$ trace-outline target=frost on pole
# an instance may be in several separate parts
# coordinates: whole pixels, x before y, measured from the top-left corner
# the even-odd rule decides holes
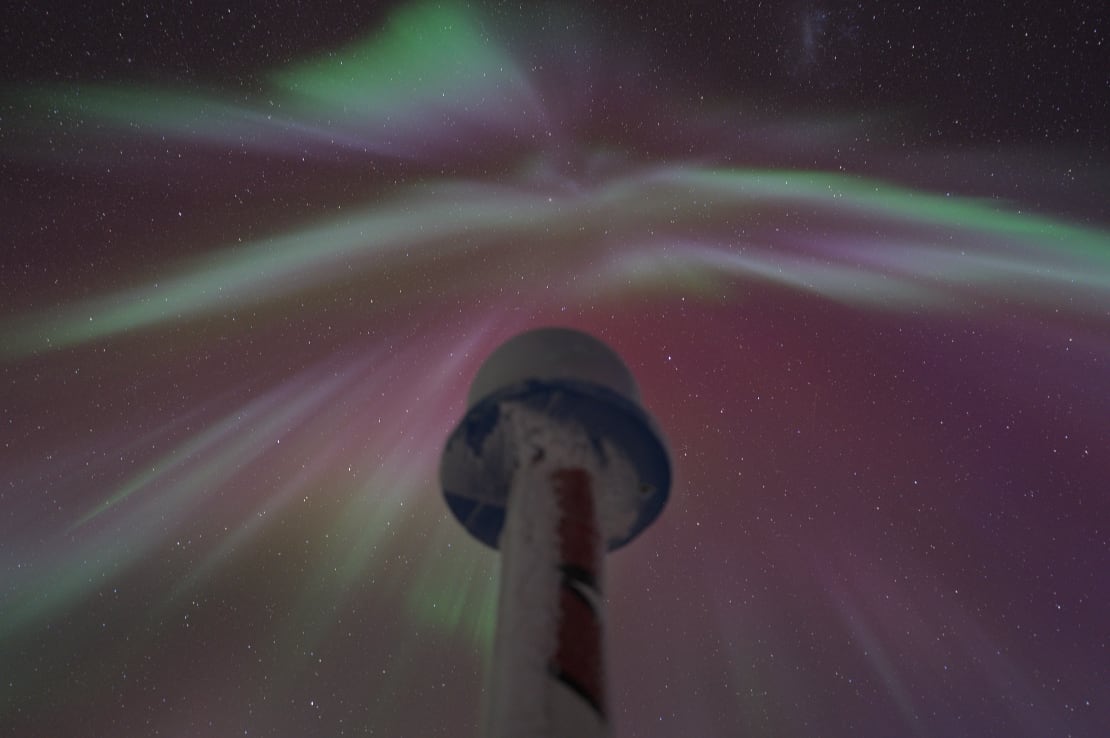
[[[626,366],[609,347],[589,335],[568,329],[544,328],[516,336],[494,351],[477,373],[469,392],[467,413],[447,441],[440,473],[446,502],[456,518],[478,540],[502,551],[500,599],[486,719],[487,736],[608,736],[605,695],[603,577],[603,554],[630,542],[660,514],[670,490],[670,465],[662,436],[640,404],[639,390]]]

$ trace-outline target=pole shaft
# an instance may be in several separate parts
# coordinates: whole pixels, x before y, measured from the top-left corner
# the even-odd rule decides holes
[[[559,610],[556,651],[549,664],[552,674],[584,699],[604,720],[605,708],[600,580],[602,550],[590,476],[581,468],[559,469],[552,473],[553,489],[559,509],[558,529],[560,582]]]
[[[490,738],[517,738],[524,735],[540,738],[607,738],[610,733],[606,716],[602,585],[604,552],[591,473],[580,466],[559,466],[537,460],[520,468],[514,477],[501,544],[502,563],[500,602],[486,734]]]

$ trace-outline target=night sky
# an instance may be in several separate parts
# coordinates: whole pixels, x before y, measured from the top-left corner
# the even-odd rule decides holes
[[[0,677],[0,734],[7,736],[478,736],[496,605],[497,555],[469,537],[448,513],[438,487],[438,459],[481,360],[510,335],[547,324],[581,328],[609,342],[627,361],[670,444],[676,473],[670,502],[654,526],[606,561],[612,721],[618,738],[772,736],[1097,737],[1110,725],[1110,23],[1103,3],[803,2],[541,4],[371,3],[8,3],[0,29]]]

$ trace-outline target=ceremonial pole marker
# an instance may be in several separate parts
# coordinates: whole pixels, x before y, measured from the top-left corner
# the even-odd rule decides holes
[[[494,351],[478,371],[469,392],[467,412],[446,443],[440,473],[445,500],[453,515],[477,540],[502,552],[500,598],[485,733],[491,738],[515,736],[601,738],[608,735],[604,657],[603,555],[630,542],[658,517],[669,495],[671,472],[666,446],[652,418],[640,406],[640,394],[630,371],[612,349],[587,334],[563,328],[544,328],[516,336]]]

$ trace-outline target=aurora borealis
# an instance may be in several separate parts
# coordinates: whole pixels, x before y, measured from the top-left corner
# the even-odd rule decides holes
[[[1087,62],[1105,57],[1106,18],[1077,4],[1071,17],[1014,12],[1007,26],[994,16],[817,3],[700,18],[661,2],[594,11],[568,4],[529,9],[432,2],[188,9],[119,6],[87,16],[23,7],[6,31],[13,75],[0,90],[4,256],[0,266],[0,410],[0,726],[13,736],[476,736],[495,610],[497,559],[456,525],[437,490],[437,461],[478,364],[509,335],[546,324],[595,333],[625,357],[672,446],[676,481],[668,507],[649,532],[608,559],[610,689],[616,736],[1094,736],[1110,722],[1110,391],[1110,238],[1106,79]]]

